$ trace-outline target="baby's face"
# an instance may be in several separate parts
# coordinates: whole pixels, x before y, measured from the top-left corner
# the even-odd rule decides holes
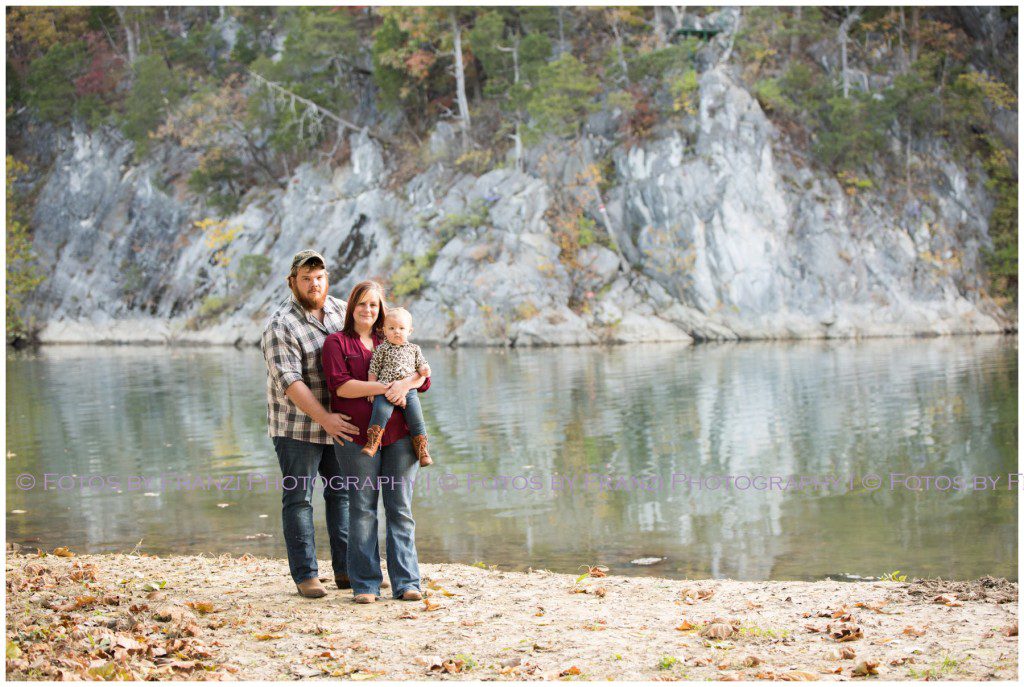
[[[389,342],[395,345],[403,345],[408,342],[408,338],[412,330],[410,319],[400,315],[395,317],[387,317],[384,324],[384,330],[385,336]]]

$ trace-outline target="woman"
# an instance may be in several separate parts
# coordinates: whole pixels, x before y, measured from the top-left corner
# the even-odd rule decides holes
[[[404,406],[406,393],[414,387],[426,392],[431,380],[417,374],[387,385],[368,381],[368,369],[373,350],[383,339],[381,331],[386,310],[383,288],[374,281],[362,281],[354,287],[348,299],[343,330],[327,336],[322,350],[324,374],[332,394],[332,410],[349,416],[360,432],[351,442],[335,443],[335,449],[348,485],[358,480],[349,490],[349,525],[347,555],[347,568],[356,603],[373,603],[379,595],[383,578],[378,554],[377,525],[378,494],[382,495],[386,517],[386,558],[394,597],[410,601],[422,599],[411,505],[413,483],[419,467],[403,413],[394,413],[385,427],[379,452],[372,456],[363,455],[372,408],[367,396],[383,394],[396,405]]]

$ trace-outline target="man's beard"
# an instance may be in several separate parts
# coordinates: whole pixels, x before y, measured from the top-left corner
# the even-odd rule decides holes
[[[298,301],[305,309],[313,311],[322,309],[327,297],[327,286],[318,294],[311,296],[304,294],[293,288],[293,294]]]

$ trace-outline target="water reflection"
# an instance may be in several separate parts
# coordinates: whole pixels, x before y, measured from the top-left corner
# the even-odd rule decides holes
[[[621,573],[747,578],[810,579],[841,573],[876,574],[898,568],[913,574],[963,578],[992,573],[1017,579],[1016,492],[1004,490],[1007,473],[1017,470],[1017,339],[999,337],[937,339],[552,349],[529,351],[428,349],[436,383],[423,400],[437,465],[423,472],[416,508],[421,559],[575,571],[581,563],[606,563]],[[8,484],[8,539],[34,545],[101,551],[130,549],[140,540],[150,552],[210,551],[282,556],[279,493],[246,490],[250,474],[278,475],[276,459],[265,432],[262,360],[256,350],[53,347],[30,353],[8,353]],[[892,472],[939,475],[1004,475],[999,491],[979,492],[826,489],[804,493],[731,489],[684,489],[677,476],[756,475],[885,476]],[[22,472],[88,475],[240,477],[240,491],[22,491],[13,480]],[[658,488],[553,490],[551,482],[590,474],[655,482]],[[630,559],[665,557],[651,568],[631,566]],[[443,492],[437,479],[453,473],[459,486]],[[487,488],[486,479],[517,477],[503,488]]]

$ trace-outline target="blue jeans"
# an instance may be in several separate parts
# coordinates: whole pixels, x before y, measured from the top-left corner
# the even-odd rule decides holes
[[[412,389],[406,394],[406,406],[403,412],[411,436],[426,435],[426,429],[419,398],[418,389]],[[392,416],[395,406],[382,394],[377,394],[374,399],[370,425],[385,427]]]
[[[291,575],[296,584],[318,576],[318,567],[315,547],[312,498],[315,486],[321,482],[328,482],[324,486],[327,528],[330,540],[332,565],[336,577],[346,575],[347,548],[349,524],[349,493],[345,490],[339,461],[331,445],[313,443],[285,437],[272,437],[282,473],[282,522]],[[323,480],[315,479],[319,473]]]
[[[367,456],[361,453],[362,446],[352,442],[337,443],[335,447],[349,490],[349,541],[347,567],[354,594],[371,594],[378,596],[383,578],[379,557],[378,530],[378,494],[382,497],[386,519],[386,557],[393,596],[397,598],[410,589],[419,590],[420,578],[415,540],[415,522],[412,516],[412,494],[419,463],[414,453],[410,437],[406,437],[380,449],[379,455]]]

